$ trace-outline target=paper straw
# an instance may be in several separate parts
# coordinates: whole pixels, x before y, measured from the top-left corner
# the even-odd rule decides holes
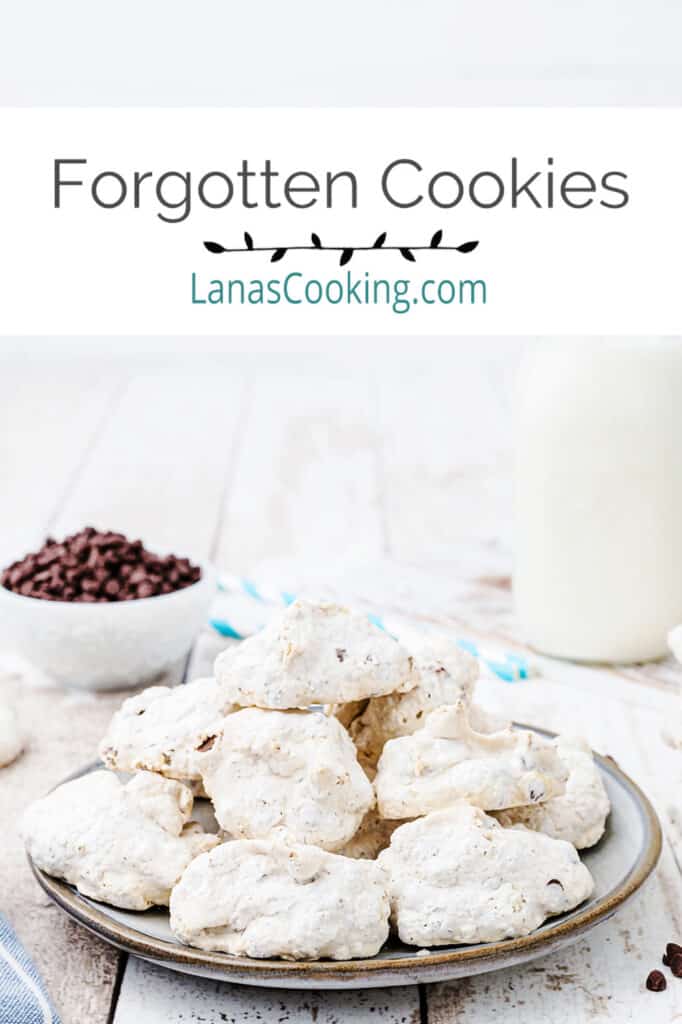
[[[222,636],[240,641],[256,633],[266,625],[272,609],[286,607],[296,599],[292,592],[234,575],[222,575],[219,582],[219,591],[211,614],[210,625]],[[517,682],[535,673],[527,657],[514,652],[498,652],[483,648],[475,641],[459,637],[455,639],[459,647],[478,659],[493,675],[506,682]],[[375,625],[399,639],[401,629],[400,624],[375,613],[367,613],[367,617]]]

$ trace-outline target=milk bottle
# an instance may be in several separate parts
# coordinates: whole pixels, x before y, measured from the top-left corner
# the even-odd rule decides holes
[[[517,402],[516,529],[514,590],[517,614],[527,641],[543,652],[576,660],[632,662],[660,657],[666,653],[666,633],[682,619],[682,339],[589,339],[544,340],[527,354],[520,371]]]

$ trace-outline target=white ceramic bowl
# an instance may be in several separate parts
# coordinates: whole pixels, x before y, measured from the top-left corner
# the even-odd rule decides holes
[[[207,621],[209,609],[216,590],[216,571],[211,565],[199,563],[203,574],[198,582],[169,594],[118,602],[91,604],[49,601],[21,596],[0,586],[0,646],[3,651],[19,654],[60,684],[71,687],[100,690],[132,687],[152,682],[187,655],[196,637]]]

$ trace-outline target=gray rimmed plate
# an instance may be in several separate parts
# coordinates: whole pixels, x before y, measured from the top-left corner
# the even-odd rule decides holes
[[[292,962],[281,960],[258,960],[205,952],[179,943],[170,932],[168,912],[160,908],[141,912],[122,911],[82,896],[71,886],[45,874],[31,862],[32,870],[43,889],[69,916],[111,944],[144,959],[178,971],[224,981],[268,987],[333,989],[379,987],[449,980],[524,963],[562,948],[617,912],[642,886],[658,862],[662,842],[660,824],[652,805],[636,784],[608,757],[595,756],[611,800],[612,810],[605,834],[599,844],[582,855],[596,881],[592,897],[572,912],[552,919],[528,937],[470,946],[441,947],[428,951],[418,951],[393,939],[372,959],[345,961]],[[205,801],[196,801],[196,815],[210,828],[210,805]],[[71,777],[77,777],[102,767],[94,763]],[[550,738],[549,732],[534,730]]]

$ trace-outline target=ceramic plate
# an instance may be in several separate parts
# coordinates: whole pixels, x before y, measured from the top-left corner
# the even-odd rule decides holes
[[[294,962],[279,960],[256,960],[200,951],[179,943],[170,932],[167,910],[157,909],[141,912],[122,911],[83,897],[72,887],[49,876],[31,865],[42,888],[68,915],[106,941],[144,959],[178,971],[219,980],[267,987],[331,989],[376,987],[448,980],[524,963],[562,948],[617,912],[642,886],[657,863],[661,847],[661,829],[655,812],[645,795],[620,769],[612,759],[595,755],[613,806],[605,835],[597,846],[585,852],[583,858],[595,878],[595,892],[589,900],[570,913],[552,919],[528,937],[492,943],[419,951],[392,940],[372,959],[345,961]],[[211,811],[209,802],[201,800],[195,803],[195,815],[210,829]],[[102,767],[94,763],[72,778]]]

